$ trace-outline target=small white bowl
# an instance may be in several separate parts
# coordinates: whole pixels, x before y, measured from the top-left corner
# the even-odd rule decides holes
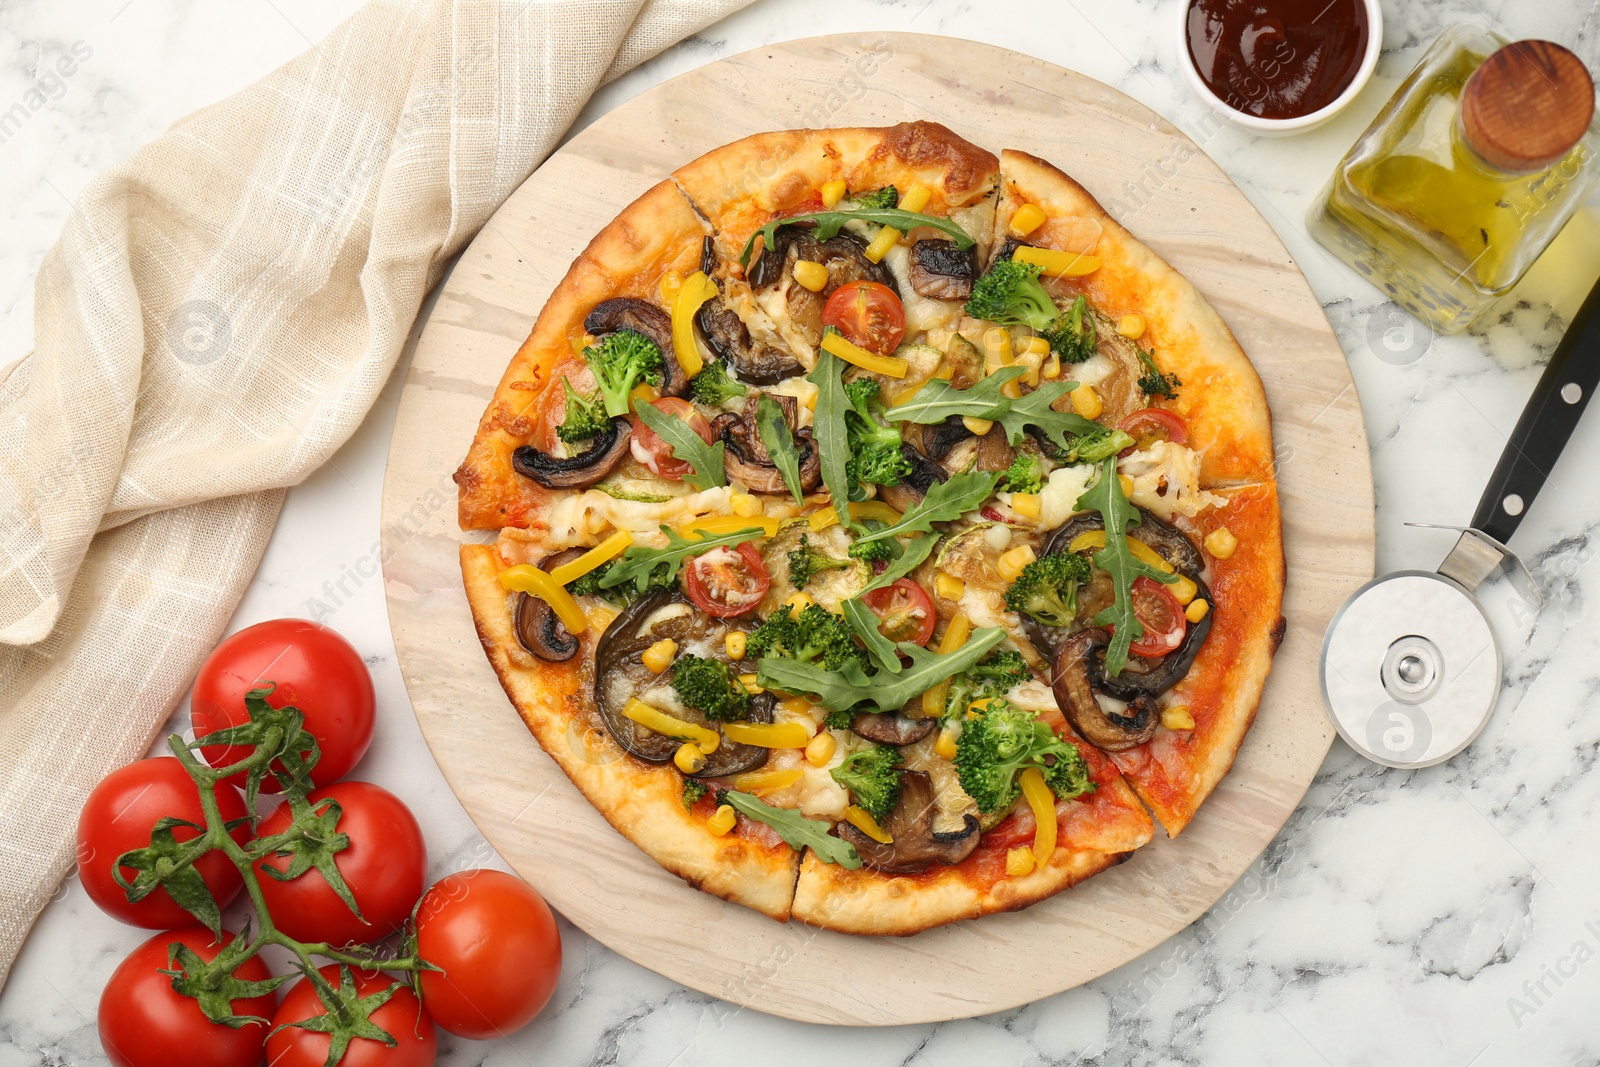
[[[1188,46],[1188,15],[1197,0],[1185,0],[1178,7],[1176,42],[1179,64],[1190,87],[1203,103],[1232,125],[1259,136],[1285,136],[1307,131],[1325,123],[1357,96],[1371,78],[1381,51],[1383,32],[1383,15],[1379,0],[1363,0],[1369,22],[1369,30],[1364,55],[1353,80],[1337,98],[1322,108],[1303,116],[1281,119],[1264,118],[1243,113],[1229,106],[1212,92],[1202,79],[1196,67]]]

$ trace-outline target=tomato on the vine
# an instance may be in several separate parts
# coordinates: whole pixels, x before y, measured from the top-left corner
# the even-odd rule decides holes
[[[410,989],[401,985],[387,1001],[370,1012],[368,1021],[394,1038],[396,1045],[389,1047],[379,1040],[366,1037],[352,1038],[338,1067],[431,1067],[437,1059],[438,1035],[433,1021]],[[322,1067],[326,1063],[333,1036],[291,1025],[328,1014],[311,981],[303,977],[292,985],[271,1021],[275,1031],[267,1041],[267,1067]],[[351,971],[355,995],[363,999],[374,996],[394,985],[393,979],[371,972]],[[341,983],[340,967],[331,965],[320,968],[318,973],[337,990]]]
[[[684,586],[689,599],[700,610],[717,617],[730,617],[744,614],[758,605],[770,588],[771,578],[759,552],[747,541],[735,548],[718,547],[690,560],[684,570]]]
[[[150,845],[153,826],[167,816],[203,826],[205,821],[198,788],[177,758],[157,757],[138,761],[111,773],[92,789],[80,814],[77,831],[78,873],[85,890],[101,910],[122,922],[153,929],[180,927],[196,922],[196,918],[174,901],[165,888],[157,888],[138,903],[128,901],[127,893],[115,879],[113,865],[118,855]],[[235,865],[221,851],[211,850],[193,864],[220,909],[226,906],[242,889],[242,880]],[[219,810],[225,822],[243,818],[246,813],[242,797],[235,787],[222,782],[215,791]],[[201,835],[201,830],[182,826],[172,829],[176,842],[187,842]],[[248,825],[240,825],[231,834],[241,844],[250,838]],[[123,866],[123,877],[131,882],[139,872]]]
[[[900,578],[890,585],[867,593],[861,600],[881,619],[879,630],[891,642],[907,641],[924,647],[933,635],[937,617],[932,600],[920,585],[910,579]]]
[[[345,881],[363,916],[358,919],[315,867],[286,882],[274,878],[269,870],[287,870],[291,857],[271,854],[255,864],[262,896],[279,930],[303,942],[372,943],[395,931],[406,920],[423,889],[426,864],[426,845],[415,817],[397,796],[371,783],[352,781],[337,783],[309,794],[307,800],[315,807],[330,799],[342,808],[334,830],[349,837],[349,846],[333,854],[334,865]],[[262,839],[284,832],[294,819],[287,803],[265,817],[257,833]]]
[[[670,445],[641,420],[636,419],[630,442],[630,448],[634,458],[651,470],[655,474],[669,480],[680,481],[694,469],[690,463],[675,456]],[[714,437],[708,420],[688,401],[675,397],[654,400],[651,405],[665,414],[685,421],[706,444],[714,444]]]
[[[236,1030],[206,1018],[196,1000],[173,990],[171,977],[160,972],[169,967],[169,945],[177,941],[210,963],[235,936],[225,930],[219,942],[206,928],[195,926],[159,933],[136,948],[113,973],[100,997],[97,1025],[102,1046],[114,1067],[164,1067],[179,1063],[205,1064],[209,1067],[255,1067],[260,1063],[269,1026],[255,1021]],[[234,1015],[272,1018],[276,998],[271,994],[231,1002]],[[268,981],[273,975],[260,956],[248,959],[232,972],[235,977],[250,982]]]
[[[899,346],[907,330],[903,304],[893,290],[881,283],[863,280],[846,283],[834,291],[825,304],[822,317],[823,325],[836,327],[847,340],[860,347],[879,354],[890,354]]]
[[[1165,586],[1141,575],[1131,586],[1131,599],[1135,617],[1143,629],[1142,635],[1131,643],[1130,650],[1136,655],[1148,658],[1158,658],[1175,650],[1182,644],[1187,628],[1187,622],[1183,608]]]
[[[243,697],[269,680],[277,686],[266,701],[275,708],[293,705],[304,713],[305,728],[317,739],[321,755],[311,777],[318,787],[339,780],[355,766],[370,745],[375,721],[375,699],[370,673],[358,652],[335,630],[303,619],[279,619],[253,625],[225,639],[204,662],[197,677],[191,704],[195,732],[198,737],[250,721]],[[252,750],[247,746],[206,745],[201,754],[212,767],[222,767],[246,758]],[[270,774],[262,784],[262,792],[278,792],[279,786]]]
[[[558,981],[562,957],[560,937],[550,908],[535,890],[520,879],[497,870],[460,871],[436,882],[417,905],[417,955],[443,970],[421,972],[423,1005],[440,1027],[459,1036],[483,1040],[509,1034],[532,1020],[548,1001]]]
[[[1157,440],[1164,440],[1180,445],[1185,443],[1187,435],[1187,422],[1177,413],[1162,408],[1148,407],[1131,412],[1119,422],[1118,427],[1135,439],[1135,444],[1121,454],[1126,455],[1137,449],[1144,449]]]

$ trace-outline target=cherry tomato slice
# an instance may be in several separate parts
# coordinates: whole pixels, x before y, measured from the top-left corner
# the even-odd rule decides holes
[[[834,326],[853,344],[879,354],[890,354],[898,347],[905,335],[906,327],[904,308],[898,296],[884,284],[868,281],[854,281],[841,286],[827,299],[822,318],[824,326]]]
[[[1182,644],[1187,628],[1187,622],[1183,608],[1165,586],[1146,577],[1138,577],[1132,585],[1131,596],[1135,616],[1143,628],[1143,634],[1131,644],[1131,653],[1142,657],[1158,658],[1175,650]]]
[[[1135,445],[1121,453],[1124,457],[1135,450],[1145,448],[1155,440],[1166,440],[1176,444],[1185,444],[1187,433],[1186,423],[1182,417],[1173,412],[1161,408],[1149,407],[1132,412],[1119,422],[1119,428],[1135,438]]]
[[[874,590],[863,597],[863,602],[880,617],[880,633],[893,642],[907,641],[925,647],[935,630],[936,614],[932,600],[919,584],[903,577],[887,587]]]
[[[679,482],[693,469],[691,464],[675,457],[671,447],[641,420],[635,420],[630,446],[633,456],[658,476]],[[675,397],[658,399],[651,404],[658,410],[685,421],[708,445],[715,442],[708,420],[689,402]]]
[[[687,595],[693,604],[701,610],[715,617],[730,617],[744,614],[758,605],[767,593],[771,583],[770,575],[759,553],[748,541],[733,548],[719,547],[689,561],[684,572],[684,582]]]

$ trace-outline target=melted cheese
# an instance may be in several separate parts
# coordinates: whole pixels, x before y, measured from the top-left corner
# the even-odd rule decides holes
[[[835,732],[834,736],[839,742],[835,755],[825,767],[813,767],[798,749],[775,750],[763,769],[768,771],[799,769],[802,777],[793,785],[767,794],[762,799],[772,806],[795,809],[808,816],[841,819],[850,801],[848,792],[833,779],[829,770],[840,765],[850,750],[847,732]]]
[[[1037,528],[1042,531],[1052,530],[1066,522],[1073,515],[1078,513],[1077,502],[1089,486],[1097,469],[1094,464],[1079,464],[1056,469],[1051,472],[1040,495],[1040,514]]]
[[[1116,362],[1106,354],[1097,351],[1095,355],[1082,363],[1064,366],[1062,372],[1064,377],[1081,385],[1097,386],[1116,370]]]
[[[676,498],[664,503],[649,503],[619,500],[599,491],[591,490],[563,497],[551,507],[548,519],[548,530],[543,539],[543,547],[552,549],[595,544],[614,527],[640,535],[637,540],[654,544],[662,542],[658,530],[661,524],[676,526],[701,517],[731,514],[730,487],[718,487]]]
[[[1191,517],[1208,507],[1225,503],[1225,498],[1199,489],[1200,455],[1189,447],[1158,439],[1145,449],[1136,452],[1119,462],[1118,470],[1133,482],[1133,491],[1129,497],[1132,502],[1169,521],[1178,513]]]
[[[761,388],[763,392],[775,395],[794,396],[797,400],[797,416],[798,428],[808,428],[814,424],[814,408],[818,390],[817,385],[801,375],[779,381],[776,385]]]

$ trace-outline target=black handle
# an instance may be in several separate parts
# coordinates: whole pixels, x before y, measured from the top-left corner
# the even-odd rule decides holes
[[[1472,520],[1472,526],[1507,544],[1558,460],[1600,379],[1600,283],[1587,297],[1550,360],[1534,390],[1492,474]]]

